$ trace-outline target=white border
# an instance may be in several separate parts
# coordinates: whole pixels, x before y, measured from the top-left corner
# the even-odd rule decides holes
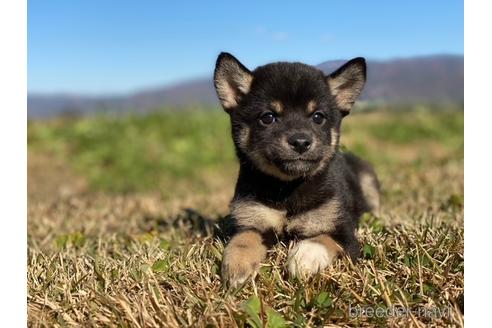
[[[1,183],[0,202],[1,206],[0,219],[0,231],[2,235],[0,242],[1,251],[0,280],[1,299],[0,310],[0,326],[7,327],[22,327],[26,325],[27,319],[27,223],[27,183],[26,108],[27,74],[27,4],[25,0],[12,0],[10,1],[0,1],[0,79],[1,129],[0,144],[1,158],[0,179]]]
[[[2,123],[0,145],[2,155],[0,175],[2,184],[0,198],[2,206],[0,221],[2,236],[0,244],[2,251],[0,274],[2,296],[0,305],[2,326],[18,327],[26,325],[26,283],[26,248],[27,244],[26,227],[27,182],[26,173],[27,162],[26,145],[26,107],[27,47],[26,43],[27,27],[27,4],[25,0],[0,1],[0,37],[2,48],[0,55],[0,96],[2,107]],[[490,23],[491,2],[466,0],[465,7],[465,168],[466,293],[466,322],[470,327],[477,326],[479,321],[488,321],[490,287],[489,283],[488,261],[490,257],[488,250],[492,225],[492,215],[489,211],[492,196],[490,182],[490,177],[492,170],[491,155],[491,116],[490,100],[486,98],[492,92],[490,34],[492,27]]]
[[[491,3],[487,1],[476,1],[466,0],[465,5],[465,144],[465,323],[471,327],[479,327],[481,322],[488,322],[491,311],[490,305],[491,277],[489,262],[492,256],[488,251],[491,246],[492,216],[491,210],[492,200],[491,185],[492,159],[491,133],[492,129],[491,112],[492,114],[491,102],[488,97],[492,92],[492,85],[491,80],[492,50],[490,41],[491,21]]]

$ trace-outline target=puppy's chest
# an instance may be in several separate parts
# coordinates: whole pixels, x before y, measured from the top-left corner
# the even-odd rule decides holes
[[[299,193],[295,193],[284,199],[273,202],[263,201],[258,199],[236,200],[231,205],[231,212],[238,226],[244,228],[253,228],[262,232],[274,231],[278,235],[286,233],[292,234],[293,233],[303,235],[314,235],[319,233],[332,231],[343,212],[343,205],[336,196],[329,197],[324,194],[317,194],[311,195]]]
[[[320,183],[318,184],[312,184],[302,185],[291,192],[283,195],[283,196],[276,199],[266,199],[265,204],[270,203],[273,207],[281,209],[286,213],[286,220],[294,220],[298,217],[304,215],[309,212],[316,211],[316,209],[321,207],[331,199],[336,197],[336,190],[327,187]]]

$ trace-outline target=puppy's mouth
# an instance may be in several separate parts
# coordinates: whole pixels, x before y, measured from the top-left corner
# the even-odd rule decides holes
[[[307,158],[300,156],[295,158],[277,158],[273,160],[274,165],[280,169],[284,173],[293,176],[302,176],[307,175],[311,172],[317,168],[322,158]]]
[[[313,158],[307,158],[300,156],[299,157],[291,158],[278,158],[277,160],[281,162],[319,162],[321,159],[321,157]]]

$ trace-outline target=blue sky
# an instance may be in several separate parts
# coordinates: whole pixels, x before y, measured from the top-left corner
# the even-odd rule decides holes
[[[315,65],[327,60],[364,56],[370,59],[383,59],[442,53],[463,54],[463,1],[446,0],[438,1],[351,1],[247,1],[239,3],[235,1],[169,1],[49,0],[28,0],[28,92],[60,92],[98,94],[105,93],[122,93],[199,77],[211,76],[216,57],[221,50],[231,52],[250,68],[277,60],[300,61]]]

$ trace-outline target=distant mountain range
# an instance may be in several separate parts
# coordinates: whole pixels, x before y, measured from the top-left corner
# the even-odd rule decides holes
[[[361,100],[391,103],[431,102],[462,102],[464,98],[464,57],[452,55],[435,55],[382,61],[368,60],[368,79]],[[28,118],[50,117],[63,114],[74,115],[81,115],[100,112],[124,113],[129,112],[148,112],[160,107],[171,106],[181,106],[197,104],[214,106],[218,104],[211,77],[179,83],[169,87],[155,88],[121,96],[94,96],[55,94],[27,94]],[[346,61],[343,60],[325,62],[317,66],[327,74],[333,71]]]

